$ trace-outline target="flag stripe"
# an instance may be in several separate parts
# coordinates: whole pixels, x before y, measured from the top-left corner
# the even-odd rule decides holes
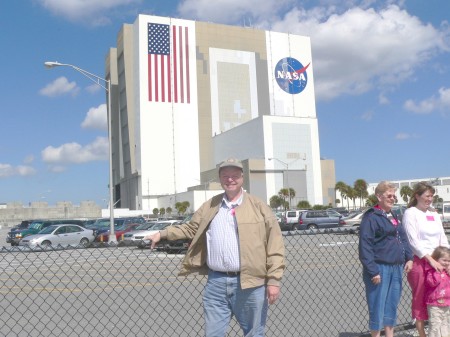
[[[186,80],[187,86],[186,84],[187,94],[187,103],[190,103],[190,86],[189,67],[189,44],[188,31],[188,27],[185,27],[185,48],[186,70]]]
[[[190,94],[189,53],[189,27],[173,26],[162,24],[148,23],[148,100],[156,102],[190,103]]]
[[[178,101],[178,80],[177,61],[177,55],[176,36],[176,28],[177,27],[173,26],[173,33],[172,37],[173,47],[173,58],[174,82],[174,102],[177,103]]]
[[[183,59],[183,39],[182,28],[180,25],[179,30],[179,47],[180,53],[179,57],[180,61],[180,88],[181,94],[180,92],[181,99],[181,103],[184,103],[184,86]]]
[[[149,54],[148,57],[148,84],[149,90],[148,88],[149,101],[152,101],[152,82],[151,80],[153,76],[152,75],[152,62],[151,62],[153,55]]]

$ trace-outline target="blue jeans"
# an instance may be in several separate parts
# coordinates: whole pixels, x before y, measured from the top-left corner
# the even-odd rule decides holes
[[[206,326],[205,331],[206,337],[224,337],[233,314],[244,333],[244,337],[263,337],[268,309],[268,303],[265,286],[247,289],[241,289],[240,284],[240,276],[228,276],[223,273],[210,270],[208,274],[208,279],[205,288],[203,298],[204,313]]]
[[[394,327],[396,325],[397,313],[397,309],[400,299],[402,288],[402,283],[403,265],[390,265],[378,264],[381,278],[381,283],[377,285],[373,284],[370,277],[367,272],[363,271],[363,278],[366,289],[366,294],[369,312],[369,329],[378,331],[383,329],[383,327],[388,326]]]

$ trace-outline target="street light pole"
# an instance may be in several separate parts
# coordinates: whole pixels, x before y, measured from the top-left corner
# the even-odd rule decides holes
[[[109,197],[110,219],[110,229],[109,242],[117,242],[114,225],[114,197],[113,174],[112,151],[112,140],[111,99],[111,81],[91,73],[76,66],[70,64],[66,64],[57,62],[51,62],[49,61],[44,63],[45,67],[50,69],[56,67],[61,66],[65,66],[70,67],[79,72],[92,81],[101,87],[106,90],[108,96],[107,107],[108,129],[109,153]]]

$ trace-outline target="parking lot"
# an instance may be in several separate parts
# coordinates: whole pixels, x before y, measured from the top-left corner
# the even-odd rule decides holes
[[[33,252],[21,252],[16,248],[3,248],[0,255],[0,289],[2,296],[0,303],[0,335],[9,336],[173,336],[198,336],[203,334],[202,301],[204,277],[178,277],[177,273],[183,255],[169,254],[131,247],[114,247],[108,248],[96,248]],[[283,281],[282,296],[275,306],[271,307],[266,336],[331,336],[348,337],[364,335],[367,331],[367,313],[360,267],[357,254],[357,235],[330,232],[326,234],[308,235],[292,235],[285,233],[287,267]],[[406,287],[399,311],[399,325],[409,325],[409,292]],[[240,336],[239,329],[235,321],[227,336]]]

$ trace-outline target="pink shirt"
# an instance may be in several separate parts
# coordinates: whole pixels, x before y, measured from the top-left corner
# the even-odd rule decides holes
[[[426,280],[425,284],[426,296],[426,304],[435,306],[450,307],[450,275],[446,271],[438,272],[427,263],[425,268],[426,272]]]

